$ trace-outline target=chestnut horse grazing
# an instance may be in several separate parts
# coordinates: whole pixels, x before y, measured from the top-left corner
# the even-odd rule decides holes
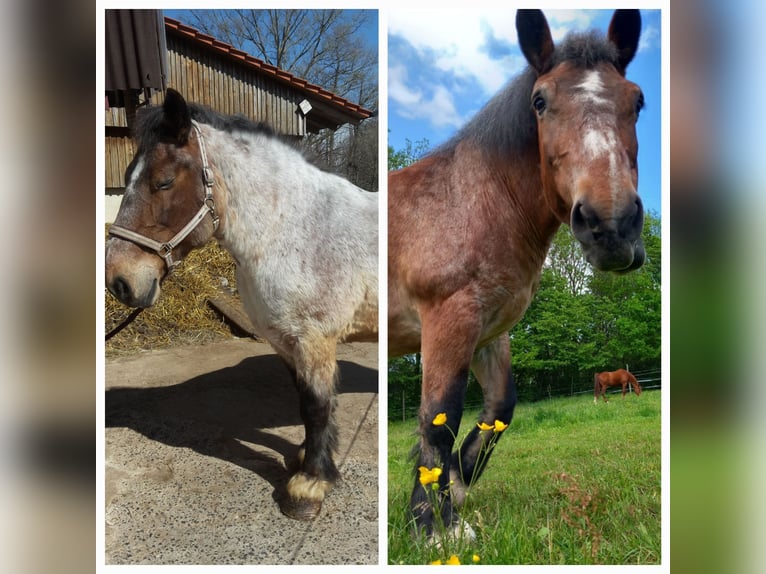
[[[622,386],[622,398],[624,399],[628,385],[632,387],[637,396],[641,394],[642,388],[633,374],[623,368],[612,372],[606,372],[596,373],[594,379],[594,404],[597,404],[598,397],[602,395],[604,402],[607,402],[606,389],[613,386]]]
[[[452,507],[462,501],[464,490],[480,476],[489,457],[476,457],[494,433],[473,428],[458,452],[451,453],[461,420],[468,373],[471,368],[485,393],[481,423],[510,423],[517,398],[511,372],[508,330],[522,317],[535,292],[552,238],[562,223],[569,225],[590,263],[597,269],[624,273],[641,267],[646,256],[641,240],[643,209],[637,190],[637,142],[635,125],[644,100],[640,88],[625,78],[626,69],[637,49],[642,21],[637,10],[616,10],[606,38],[594,32],[569,36],[555,48],[545,16],[538,10],[519,10],[516,19],[519,42],[529,66],[481,110],[452,139],[415,164],[389,175],[388,302],[389,352],[393,356],[421,351],[423,370],[418,467],[440,467],[439,488],[441,519],[457,531],[468,531]],[[418,530],[433,534],[434,512],[417,477],[411,499],[411,508]],[[446,425],[433,425],[436,414],[446,413]]]
[[[283,513],[296,519],[310,519],[319,514],[324,497],[339,474],[333,460],[337,432],[334,420],[337,342],[343,340],[377,340],[378,323],[378,194],[366,192],[337,176],[320,171],[268,129],[238,117],[224,117],[200,106],[186,103],[181,94],[169,89],[163,106],[150,108],[140,117],[136,135],[138,151],[126,172],[126,192],[106,246],[106,285],[115,298],[132,307],[149,307],[158,300],[162,279],[191,250],[214,238],[231,253],[237,264],[237,282],[242,301],[258,334],[266,338],[285,362],[297,386],[305,435],[297,471],[291,477],[279,504]]]

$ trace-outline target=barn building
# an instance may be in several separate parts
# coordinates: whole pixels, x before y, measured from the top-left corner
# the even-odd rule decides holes
[[[372,112],[352,102],[269,64],[178,21],[167,17],[155,10],[107,10],[105,25],[106,48],[105,151],[106,222],[112,222],[125,186],[124,173],[134,153],[130,130],[137,109],[144,105],[160,105],[164,98],[164,89],[173,87],[189,100],[206,105],[223,114],[242,114],[255,121],[266,122],[280,133],[300,138],[324,129],[335,130],[346,124],[354,125],[372,116]]]

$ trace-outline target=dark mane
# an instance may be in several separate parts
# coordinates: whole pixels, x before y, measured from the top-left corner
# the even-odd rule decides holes
[[[603,61],[618,66],[618,51],[614,44],[597,31],[593,30],[585,33],[569,33],[555,50],[552,62],[553,66],[569,61],[581,68],[590,68]]]
[[[242,115],[227,115],[221,114],[206,106],[194,103],[188,103],[192,119],[202,124],[209,125],[217,129],[231,133],[240,132],[265,135],[276,138],[278,137],[276,133],[268,124],[261,122],[255,122]],[[148,106],[137,113],[136,124],[133,134],[139,149],[149,149],[159,143],[176,141],[175,135],[166,123],[162,106]]]
[[[270,125],[264,122],[255,122],[243,115],[227,115],[221,114],[205,106],[191,102],[189,105],[193,119],[197,121],[211,126],[215,128],[229,133],[240,132],[251,133],[272,136],[276,136],[276,133]]]
[[[537,72],[529,66],[495,95],[489,101],[474,117],[449,140],[434,150],[434,154],[451,153],[459,142],[469,140],[477,143],[485,149],[492,150],[502,154],[513,153],[537,147],[537,125],[530,101],[532,88],[537,78]],[[581,68],[591,68],[603,61],[617,66],[618,52],[614,45],[596,30],[584,33],[569,33],[555,50],[552,60],[552,67],[567,61]]]

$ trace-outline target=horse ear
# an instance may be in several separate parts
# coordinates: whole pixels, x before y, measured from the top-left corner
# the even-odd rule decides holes
[[[188,139],[191,128],[191,114],[188,105],[180,93],[170,87],[167,91],[163,107],[165,126],[168,131],[168,136],[180,145],[184,145]]]
[[[516,25],[519,42],[522,51],[529,64],[540,74],[544,73],[549,70],[554,50],[554,46],[549,26],[545,17],[541,10],[533,10],[523,9],[516,12]]]
[[[623,74],[637,52],[641,29],[641,18],[639,10],[616,10],[609,26],[608,33],[608,38],[616,47],[618,51],[618,63],[620,70]]]

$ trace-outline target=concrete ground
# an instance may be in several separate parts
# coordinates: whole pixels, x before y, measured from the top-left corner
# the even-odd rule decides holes
[[[107,564],[378,564],[378,397],[377,344],[339,345],[340,382],[337,411],[340,449],[335,459],[343,477],[325,501],[320,516],[311,522],[298,522],[281,515],[274,497],[287,481],[286,464],[293,460],[304,437],[298,410],[296,393],[288,372],[269,346],[247,338],[199,346],[173,348],[106,360],[105,431],[105,552]]]

